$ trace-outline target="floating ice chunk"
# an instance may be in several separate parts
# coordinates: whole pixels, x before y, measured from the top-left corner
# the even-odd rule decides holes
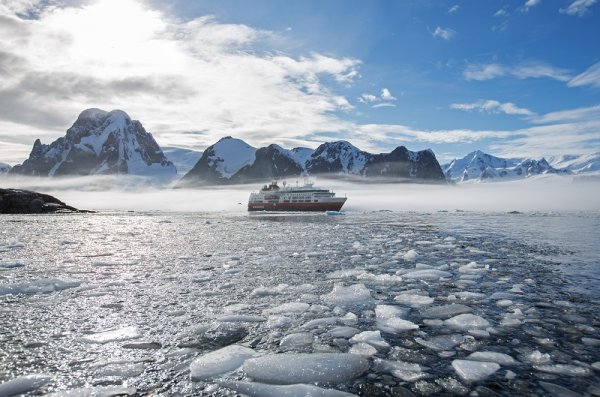
[[[16,239],[9,239],[7,242],[6,247],[9,248],[13,249],[16,248],[20,248],[25,247],[25,244],[22,242]]]
[[[18,259],[16,260],[0,260],[0,269],[9,269],[23,267],[27,265],[26,261]]]
[[[284,284],[279,284],[278,286],[272,287],[266,287],[262,286],[254,289],[250,295],[251,296],[255,296],[259,297],[266,296],[270,296],[283,294],[288,290],[289,286],[290,285]]]
[[[308,310],[310,306],[309,304],[302,302],[288,302],[290,303],[285,303],[275,307],[268,309],[263,310],[263,313],[268,315],[285,314],[299,314],[304,312]]]
[[[590,376],[593,372],[589,368],[576,365],[568,364],[556,364],[552,365],[534,365],[534,368],[540,371],[550,373],[569,376],[580,377]]]
[[[409,363],[401,361],[397,361],[385,360],[376,358],[374,361],[374,371],[389,373],[398,378],[408,382],[413,382],[427,376],[427,372],[424,372],[427,368],[415,363]]]
[[[402,256],[405,261],[414,261],[418,257],[418,253],[414,250],[411,249]]]
[[[231,314],[233,315],[228,315],[222,316],[218,318],[218,321],[223,322],[264,322],[268,320],[265,317],[261,316],[245,315],[241,315]]]
[[[459,267],[458,270],[461,274],[478,274],[487,269],[483,268],[485,267],[481,267],[475,262],[471,262],[467,264]]]
[[[0,397],[5,397],[19,395],[38,389],[48,383],[52,380],[52,376],[44,374],[32,374],[30,375],[21,376],[0,384]]]
[[[589,346],[600,346],[600,339],[588,337],[582,337],[581,340],[584,345]]]
[[[378,329],[384,332],[395,334],[405,332],[411,330],[417,329],[420,327],[418,325],[408,320],[406,320],[396,317],[388,317],[386,318],[381,318],[377,319],[377,325]]]
[[[375,307],[375,311],[377,319],[380,319],[394,317],[398,317],[402,318],[406,316],[409,311],[408,309],[393,305],[378,305]]]
[[[292,321],[291,318],[284,316],[269,316],[268,320],[266,323],[267,328],[272,329],[282,328],[291,325]]]
[[[539,383],[541,387],[551,394],[552,396],[557,397],[582,397],[582,395],[578,393],[572,391],[562,386],[551,383],[540,381]]]
[[[362,342],[352,345],[352,346],[349,351],[350,354],[353,354],[365,356],[372,356],[376,354],[378,352],[376,348],[369,344]]]
[[[430,338],[427,340],[418,337],[414,340],[421,345],[436,351],[443,351],[450,350],[464,341],[464,336],[459,334],[452,334],[450,335],[441,335]]]
[[[536,365],[547,364],[551,362],[551,357],[549,354],[545,353],[541,353],[540,351],[536,350],[528,354],[524,355],[523,360],[532,364]]]
[[[495,373],[501,367],[498,363],[491,362],[464,360],[457,360],[452,361],[452,366],[458,375],[466,382],[476,382],[484,379]]]
[[[112,376],[122,378],[129,378],[138,376],[144,372],[145,368],[143,364],[139,363],[109,363],[111,364],[104,365],[94,371],[96,376]]]
[[[356,395],[332,389],[326,389],[311,385],[300,384],[288,385],[272,385],[260,383],[235,381],[218,381],[219,385],[251,397],[304,397],[308,396],[315,397],[350,397]]]
[[[229,372],[233,371],[240,367],[246,360],[258,354],[252,349],[238,345],[230,345],[223,348],[205,354],[197,358],[191,363],[190,368],[191,377],[193,381],[204,380]]]
[[[497,306],[502,307],[508,307],[512,305],[513,305],[513,301],[508,299],[501,299],[503,300],[498,300],[496,303]]]
[[[394,301],[407,306],[414,308],[420,308],[424,306],[427,306],[433,303],[434,299],[428,296],[406,293],[401,293],[394,298]]]
[[[600,361],[596,361],[598,362],[595,362],[591,364],[592,368],[594,368],[596,370],[600,371]]]
[[[307,329],[311,329],[325,326],[337,324],[340,320],[338,317],[327,317],[325,318],[319,318],[309,321],[301,326],[301,328]]]
[[[462,292],[457,292],[452,295],[454,295],[458,298],[462,300],[469,301],[474,301],[483,299],[487,296],[486,295],[482,293],[478,293],[466,291],[460,291]]]
[[[343,324],[348,325],[354,325],[358,323],[358,319],[357,315],[351,312],[348,312],[347,314],[340,318]]]
[[[127,340],[140,338],[142,335],[138,327],[134,326],[126,327],[114,330],[102,332],[91,334],[81,338],[81,341],[89,343],[95,343],[102,344],[110,342]]]
[[[484,329],[490,326],[490,324],[487,320],[480,316],[468,313],[470,314],[461,314],[444,321],[446,325],[455,329],[463,330],[476,329]]]
[[[254,380],[274,384],[288,384],[321,382],[342,383],[357,378],[369,369],[369,361],[362,356],[344,353],[327,353],[297,354],[285,353],[283,354],[272,354],[260,357],[248,359],[243,366],[244,372]]]
[[[281,347],[298,347],[307,346],[312,344],[314,340],[314,336],[310,333],[304,332],[294,333],[287,335],[281,339],[280,344]]]
[[[322,296],[322,300],[327,304],[345,307],[374,307],[374,301],[369,291],[364,284],[357,284],[346,287],[341,284],[335,284],[332,292],[326,295]]]
[[[468,306],[460,304],[449,304],[451,305],[437,306],[425,309],[420,312],[421,316],[425,318],[434,318],[445,319],[451,317],[462,314],[469,313],[473,310]]]
[[[367,343],[377,348],[382,349],[386,349],[390,347],[389,343],[384,340],[381,336],[380,331],[364,331],[354,336],[350,339],[350,343],[354,343],[353,344],[362,342]]]
[[[94,261],[91,266],[100,267],[104,267],[123,266],[131,266],[136,265],[140,262],[136,261]]]
[[[513,300],[519,297],[516,295],[511,293],[503,292],[494,292],[489,298],[488,296],[488,300]]]
[[[344,338],[348,339],[352,337],[358,333],[358,329],[357,329],[353,327],[344,326],[342,327],[338,327],[334,328],[330,331],[329,332],[332,337],[337,338]]]
[[[470,355],[466,358],[470,360],[481,361],[494,362],[503,365],[515,365],[519,363],[513,358],[509,355],[503,353],[487,351],[481,351],[479,352],[475,352]]]
[[[134,395],[137,391],[137,389],[132,387],[112,386],[96,386],[98,387],[79,388],[67,390],[63,390],[58,392],[47,395],[47,397],[108,397],[128,395]]]
[[[479,338],[486,338],[490,337],[490,332],[487,330],[471,329],[473,330],[468,330],[468,333],[473,336]]]
[[[434,269],[427,269],[425,270],[418,270],[407,273],[402,276],[402,277],[410,279],[420,279],[424,280],[431,279],[437,279],[445,277],[452,277],[452,274],[448,272]]]
[[[49,279],[44,279],[28,282],[14,283],[0,284],[0,296],[7,295],[27,294],[28,295],[40,293],[48,293],[65,290],[65,289],[78,287],[81,283],[79,281],[69,280],[63,280],[51,278]]]
[[[382,274],[377,275],[365,272],[361,274],[356,277],[358,280],[365,281],[380,285],[392,285],[397,284],[403,281],[401,277],[396,275]]]

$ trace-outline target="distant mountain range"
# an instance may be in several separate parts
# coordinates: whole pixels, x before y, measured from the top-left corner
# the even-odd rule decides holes
[[[28,160],[11,168],[8,164],[0,163],[0,175],[58,176],[77,175],[125,174],[146,176],[172,182],[180,176],[179,186],[196,186],[244,183],[303,176],[324,176],[362,181],[423,182],[433,183],[507,180],[520,179],[542,174],[560,174],[600,173],[600,153],[557,156],[546,159],[500,158],[476,150],[462,158],[440,166],[432,150],[414,152],[401,145],[389,153],[372,154],[361,150],[346,141],[327,142],[314,149],[302,147],[286,149],[274,144],[256,149],[240,139],[225,136],[202,152],[176,147],[160,147],[138,120],[133,120],[122,110],[105,111],[98,109],[87,109],[81,113],[66,135],[47,145],[36,139]]]
[[[566,175],[592,172],[600,170],[600,153],[576,156],[570,156],[550,157],[549,161],[544,158],[540,159],[518,158],[504,158],[496,157],[478,150],[470,153],[460,159],[456,159],[449,163],[442,166],[447,180],[458,183],[470,181],[490,181],[524,179],[537,175],[550,174]]]
[[[274,144],[257,149],[241,140],[230,137],[225,137],[207,148],[198,162],[180,181],[180,185],[185,186],[244,183],[272,179],[277,179],[290,177],[322,175],[363,180],[378,178],[399,182],[405,181],[430,182],[446,182],[441,168],[432,151],[428,150],[416,152],[409,151],[403,146],[398,147],[390,153],[374,154],[362,151],[346,141],[340,141],[324,143],[315,149],[303,148],[286,149]]]

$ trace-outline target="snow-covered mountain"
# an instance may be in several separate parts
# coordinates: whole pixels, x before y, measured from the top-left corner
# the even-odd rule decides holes
[[[10,173],[37,176],[92,175],[99,174],[127,174],[158,177],[174,177],[177,171],[172,162],[168,160],[150,133],[146,132],[141,123],[130,118],[125,112],[118,110],[108,112],[98,109],[87,109],[81,113],[71,128],[67,130],[66,135],[56,140],[49,145],[43,144],[37,139],[29,157],[23,164],[13,167]]]
[[[579,155],[572,155],[552,156],[548,158],[549,164],[555,168],[566,169],[576,174],[587,173],[600,173],[600,152],[594,153]]]
[[[510,180],[527,178],[535,175],[546,174],[566,174],[570,171],[554,168],[543,158],[539,160],[518,158],[512,158],[506,159],[493,156],[478,150],[468,154],[464,157],[460,159],[456,159],[449,163],[442,166],[447,180],[456,182],[494,180]]]
[[[182,178],[182,185],[222,184],[239,183],[306,175],[352,176],[372,178],[376,177],[391,178],[395,180],[429,181],[444,182],[445,178],[441,168],[434,155],[430,150],[412,152],[401,146],[390,153],[372,154],[361,150],[345,141],[324,143],[314,150],[307,148],[296,148],[289,150],[274,144],[257,149],[238,139],[225,137],[207,149],[192,170]]]
[[[0,176],[2,175],[6,175],[11,169],[12,167],[8,164],[1,162],[0,163]]]
[[[177,175],[184,175],[189,172],[198,161],[202,155],[203,152],[185,148],[173,147],[164,147],[163,145],[162,150],[167,159],[172,162],[175,166],[177,170]]]

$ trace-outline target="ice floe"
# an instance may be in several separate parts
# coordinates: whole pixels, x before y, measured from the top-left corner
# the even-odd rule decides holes
[[[49,383],[52,379],[52,375],[42,374],[31,374],[29,375],[24,375],[0,384],[0,397],[6,397],[18,395],[33,391]]]
[[[190,372],[193,380],[204,380],[233,371],[240,367],[248,359],[257,355],[253,349],[238,345],[230,345],[225,347],[208,353],[194,359],[190,366]]]
[[[503,365],[515,365],[519,363],[511,356],[503,353],[488,351],[479,351],[471,354],[466,358],[470,360],[481,361],[494,362]]]
[[[67,390],[63,390],[47,395],[47,397],[108,397],[128,395],[134,395],[137,391],[137,389],[133,387],[115,386],[97,386],[93,387],[78,388]]]
[[[480,316],[469,313],[461,314],[444,321],[445,325],[455,329],[461,330],[480,329],[484,329],[490,326],[490,322]]]
[[[247,359],[242,368],[245,373],[255,381],[274,384],[289,384],[323,382],[339,383],[355,379],[368,370],[370,362],[362,356],[344,353],[323,353],[301,354],[284,353],[282,354],[271,354],[255,358]]]
[[[42,279],[28,282],[12,283],[8,283],[0,284],[0,296],[5,295],[15,295],[22,294],[31,295],[41,293],[48,293],[60,291],[71,288],[78,287],[81,283],[80,281],[70,280],[63,280],[52,278]]]
[[[389,343],[382,338],[380,331],[364,331],[355,335],[350,339],[350,343],[366,343],[378,349],[387,349],[390,347]]]
[[[331,293],[322,296],[322,300],[327,304],[345,307],[374,307],[374,301],[369,291],[364,284],[356,284],[347,287],[341,284],[335,284]]]
[[[481,361],[461,360],[457,359],[452,361],[452,366],[460,377],[467,382],[476,382],[485,379],[495,373],[500,367],[499,363]]]
[[[425,318],[440,319],[445,319],[462,314],[469,313],[473,310],[468,306],[460,304],[451,304],[449,305],[437,306],[424,309],[420,311],[421,316]]]

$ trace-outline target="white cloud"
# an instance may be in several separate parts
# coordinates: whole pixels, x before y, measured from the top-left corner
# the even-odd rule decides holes
[[[577,87],[586,85],[590,85],[596,87],[600,87],[600,61],[592,66],[582,73],[578,75],[573,78],[568,82],[568,86],[573,87]]]
[[[585,15],[589,12],[589,8],[595,4],[598,0],[575,0],[565,9],[559,9],[560,12],[571,16],[576,16],[581,17]]]
[[[481,81],[488,80],[507,75],[510,75],[521,79],[532,78],[541,78],[543,77],[565,82],[571,80],[571,76],[567,70],[549,65],[541,62],[533,61],[521,63],[515,66],[504,66],[496,63],[484,64],[468,64],[463,73],[463,77],[467,80],[474,80]]]
[[[453,6],[448,9],[448,13],[452,14],[453,13],[457,12],[459,9],[460,8],[459,5],[455,5]]]
[[[541,2],[541,0],[527,0],[524,5],[523,7],[524,11],[529,11],[529,9],[534,7],[540,4]]]
[[[138,0],[104,0],[80,6],[49,7],[41,10],[36,18],[20,18],[14,14],[31,8],[35,2],[22,1],[22,7],[0,7],[0,36],[12,38],[0,42],[0,126],[10,124],[18,128],[0,129],[0,142],[17,131],[36,130],[50,131],[46,143],[62,135],[84,108],[124,109],[154,134],[160,144],[179,144],[199,148],[212,143],[224,135],[234,135],[258,145],[273,142],[274,137],[282,142],[323,131],[338,130],[341,121],[334,113],[352,108],[346,98],[335,93],[335,84],[324,84],[324,78],[348,85],[358,76],[359,60],[311,53],[300,56],[287,55],[279,50],[285,49],[285,39],[272,32],[255,29],[246,25],[221,23],[213,17],[206,16],[183,22]],[[20,134],[13,144],[31,145],[33,141],[30,135]],[[1,159],[10,162],[23,161],[22,157]]]
[[[383,88],[381,91],[381,93],[380,98],[385,101],[394,101],[398,99],[396,98],[395,98],[387,88]]]
[[[502,103],[495,100],[480,100],[473,103],[459,103],[451,104],[449,108],[465,111],[475,111],[493,114],[503,113],[509,115],[531,116],[535,115],[535,113],[525,108],[521,108],[510,102]]]
[[[438,25],[432,34],[433,37],[436,37],[441,38],[445,40],[449,40],[453,38],[456,34],[457,33],[453,30],[449,28],[443,28],[439,26]]]
[[[370,94],[362,94],[359,98],[358,100],[363,103],[367,103],[374,102],[378,100],[378,97],[374,95]]]

